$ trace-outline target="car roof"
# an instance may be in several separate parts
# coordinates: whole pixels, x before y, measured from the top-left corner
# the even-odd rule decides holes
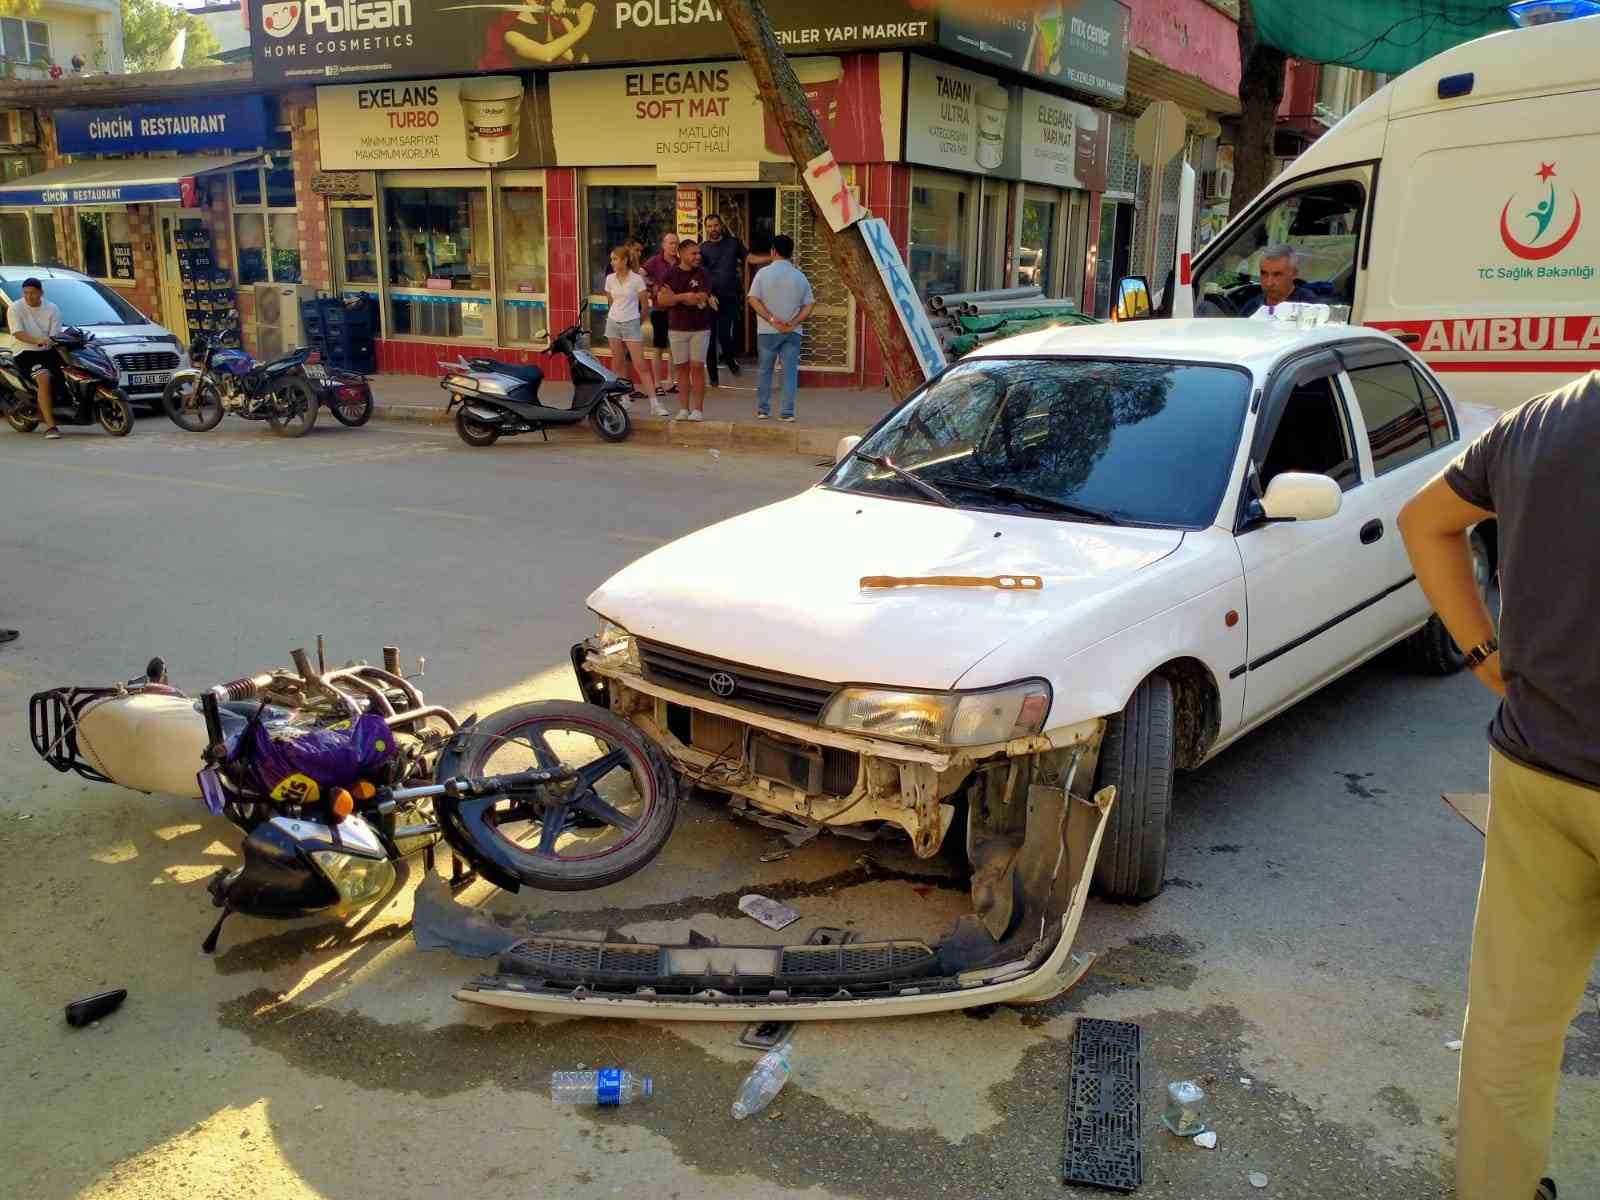
[[[1283,358],[1307,349],[1359,340],[1394,340],[1368,326],[1326,325],[1301,331],[1293,323],[1268,319],[1207,317],[1179,319],[1152,319],[1087,326],[1059,326],[984,344],[968,357],[1039,356],[1103,357],[1188,361],[1243,366],[1262,376]]]
[[[63,267],[55,266],[7,264],[0,266],[0,281],[10,282],[23,280],[30,277],[36,277],[42,280],[52,278],[86,280],[90,277],[81,272]]]

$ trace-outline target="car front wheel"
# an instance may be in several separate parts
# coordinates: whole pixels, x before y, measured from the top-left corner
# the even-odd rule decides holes
[[[1465,666],[1465,653],[1456,644],[1437,614],[1432,614],[1424,626],[1401,643],[1413,669],[1421,674],[1442,676],[1457,673]],[[1486,606],[1492,608],[1493,567],[1488,545],[1482,532],[1475,529],[1469,538],[1475,585]]]
[[[1174,698],[1171,680],[1154,674],[1140,683],[1122,712],[1108,719],[1101,748],[1095,787],[1115,786],[1116,795],[1104,832],[1095,871],[1095,887],[1106,898],[1127,901],[1146,901],[1161,893],[1165,873],[1174,766]]]

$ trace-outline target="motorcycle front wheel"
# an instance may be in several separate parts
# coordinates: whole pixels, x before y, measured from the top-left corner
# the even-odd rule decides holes
[[[492,446],[501,436],[499,431],[471,420],[463,409],[456,414],[456,426],[458,434],[463,442],[472,447],[483,447]]]
[[[131,433],[134,421],[132,406],[127,394],[120,388],[105,388],[100,390],[96,398],[96,416],[103,429],[112,436],[123,437]]]
[[[192,432],[205,432],[215,428],[222,420],[224,412],[221,396],[215,384],[208,378],[185,378],[171,379],[163,394],[163,407],[170,420],[180,428]]]
[[[465,749],[442,755],[435,778],[476,777],[563,766],[575,773],[573,779],[520,794],[474,797],[441,797],[434,801],[446,839],[487,878],[515,890],[515,884],[553,891],[579,891],[607,886],[638,872],[660,852],[672,832],[679,806],[679,789],[664,756],[636,728],[602,708],[580,703],[550,701],[519,705],[495,712],[462,733]]]
[[[617,398],[609,396],[598,403],[590,415],[591,424],[602,439],[611,442],[621,442],[629,436],[631,423],[628,411]]]
[[[268,398],[271,408],[267,421],[272,430],[280,436],[296,438],[305,436],[315,426],[319,405],[319,398],[313,388],[302,378],[290,377],[275,383]]]

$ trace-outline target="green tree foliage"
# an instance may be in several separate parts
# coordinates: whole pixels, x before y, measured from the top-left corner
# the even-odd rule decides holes
[[[161,0],[122,0],[125,72],[132,73],[157,70],[179,32],[186,30],[186,40],[182,63],[184,67],[205,66],[220,46],[204,22],[181,7]],[[0,4],[18,2],[18,0],[0,0]]]

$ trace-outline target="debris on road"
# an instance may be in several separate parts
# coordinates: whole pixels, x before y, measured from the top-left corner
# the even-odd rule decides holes
[[[1206,1149],[1214,1149],[1217,1145],[1218,1140],[1217,1133],[1213,1130],[1208,1130],[1196,1135],[1193,1139],[1194,1143],[1199,1146]]]
[[[792,1043],[786,1040],[763,1055],[742,1083],[731,1109],[734,1120],[743,1120],[765,1109],[785,1086],[792,1072],[789,1059]]]
[[[1167,1091],[1167,1103],[1162,1115],[1162,1121],[1169,1131],[1180,1137],[1192,1137],[1205,1131],[1207,1126],[1204,1117],[1205,1091],[1194,1080],[1179,1080],[1168,1084]]]
[[[126,989],[114,989],[68,1003],[65,1007],[65,1017],[68,1024],[75,1027],[83,1027],[94,1023],[113,1012],[122,1004],[128,994]]]
[[[1136,1023],[1079,1017],[1074,1030],[1071,1068],[1068,1085],[1067,1118],[1062,1173],[1063,1183],[1082,1184],[1120,1191],[1134,1191],[1142,1184],[1142,1032]]]
[[[799,920],[800,915],[796,910],[755,893],[743,895],[738,902],[738,909],[770,929],[781,930]]]
[[[1450,1051],[1455,1052],[1460,1052],[1463,1046],[1463,1039],[1453,1039],[1445,1043],[1445,1048]]]
[[[1266,1174],[1258,1172],[1251,1172],[1248,1177],[1251,1186],[1258,1189],[1264,1189],[1268,1183],[1268,1178]]]
[[[737,1041],[738,1045],[765,1051],[775,1048],[791,1038],[795,1028],[795,1022],[765,1021],[746,1024]]]
[[[630,1104],[650,1097],[654,1091],[652,1077],[637,1076],[618,1067],[597,1070],[554,1071],[551,1075],[550,1089],[552,1102],[559,1104],[610,1107]]]

